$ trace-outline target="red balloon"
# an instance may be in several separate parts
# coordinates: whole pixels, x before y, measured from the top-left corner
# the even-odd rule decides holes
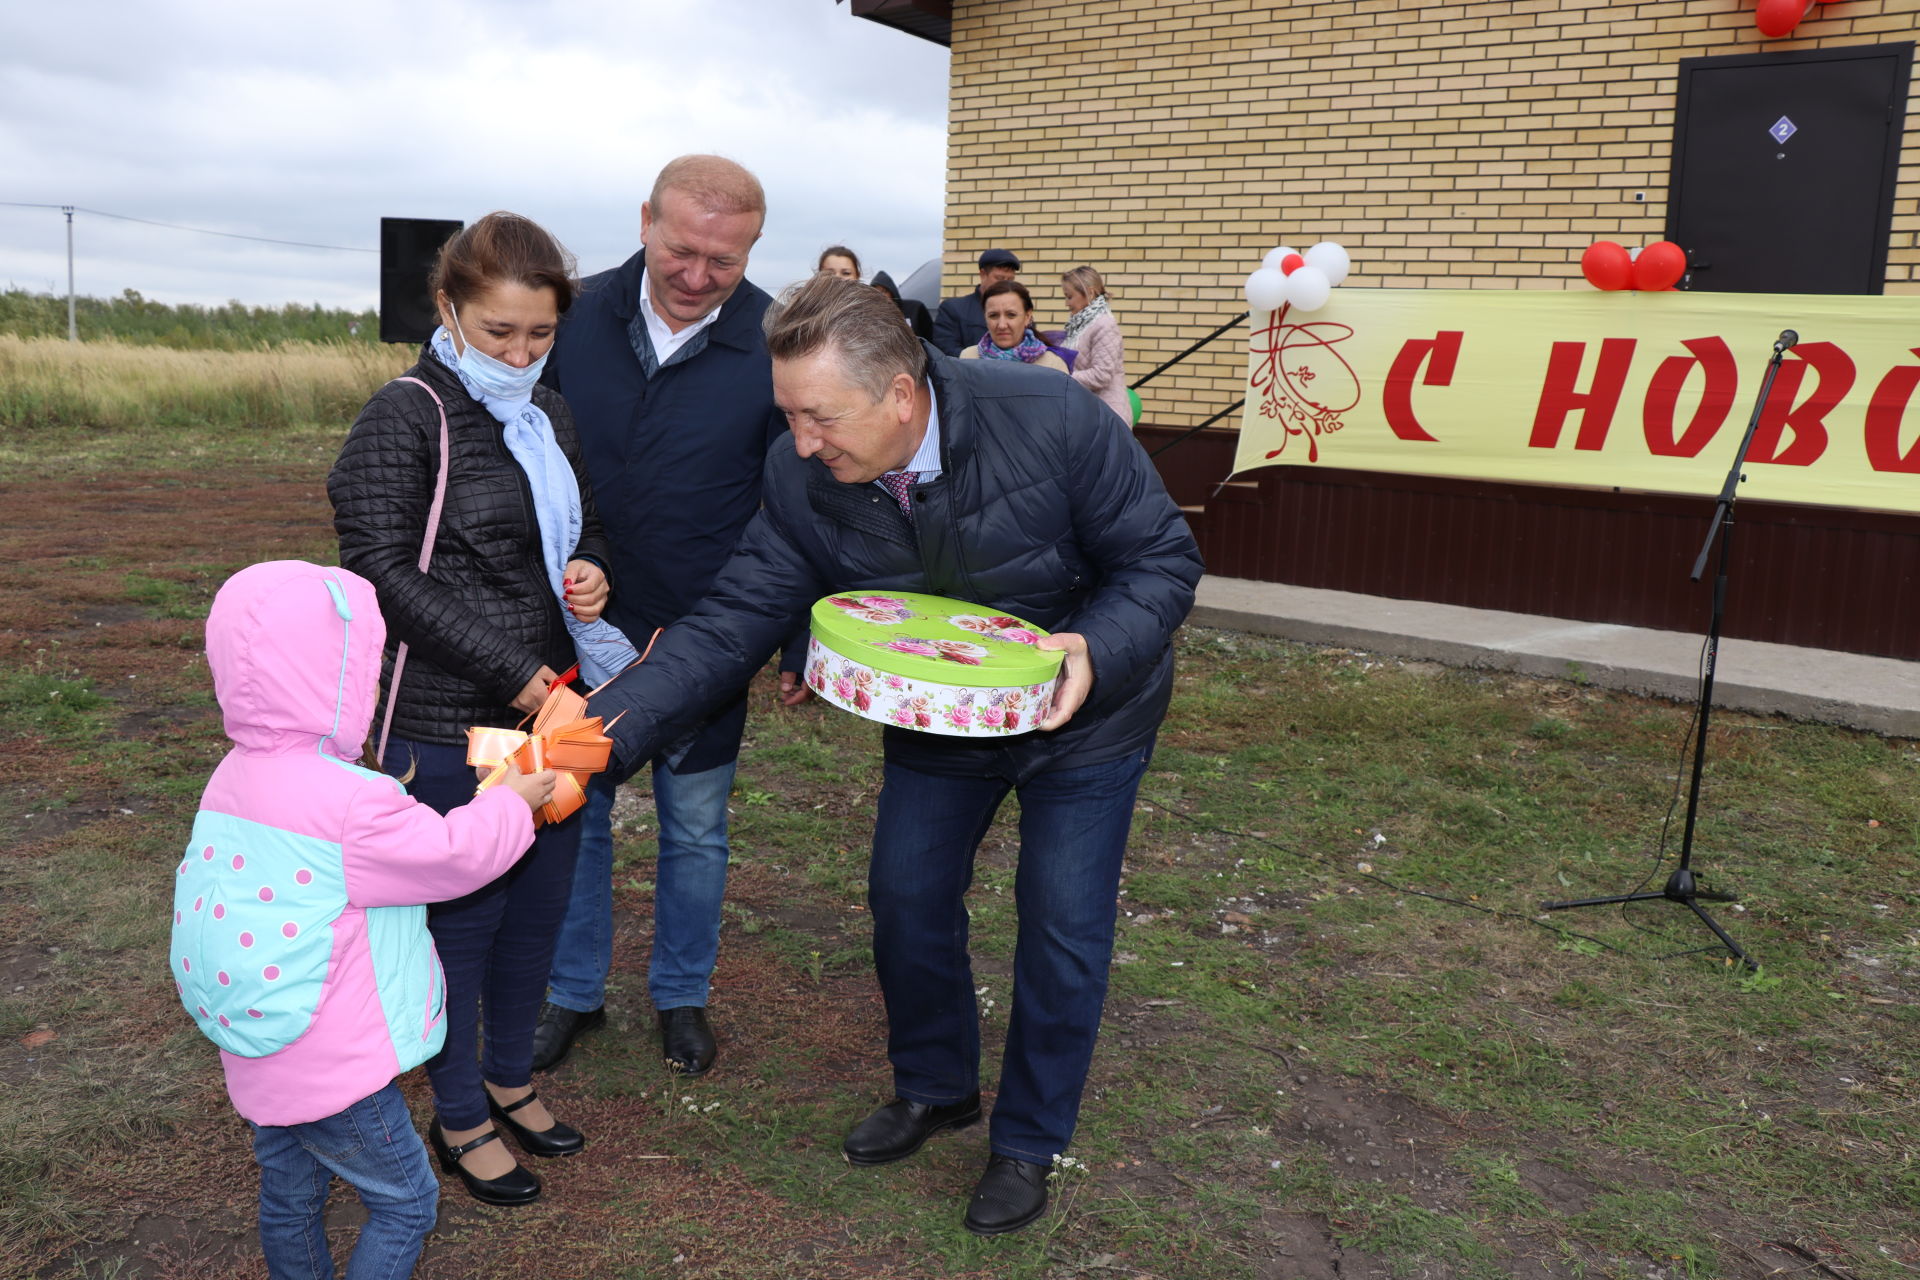
[[[1632,271],[1632,288],[1642,291],[1660,291],[1672,288],[1685,272],[1687,264],[1685,252],[1671,241],[1660,241],[1645,247],[1634,261]]]
[[[1601,241],[1590,246],[1581,257],[1581,269],[1588,282],[1598,289],[1609,291],[1618,291],[1629,287],[1633,273],[1633,262],[1625,248],[1615,242]]]
[[[1761,32],[1768,37],[1778,38],[1790,35],[1811,7],[1809,0],[1758,0],[1756,11],[1756,24]]]
[[[1304,256],[1296,252],[1285,256],[1281,261],[1280,268],[1283,274],[1290,275],[1296,270],[1306,264]]]

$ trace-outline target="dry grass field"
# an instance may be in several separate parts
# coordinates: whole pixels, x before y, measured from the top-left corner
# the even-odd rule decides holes
[[[414,359],[411,348],[295,342],[262,351],[179,350],[171,347],[107,342],[70,343],[60,338],[26,338],[0,333],[0,422],[12,429],[66,426],[139,432],[151,427],[194,429],[282,429],[319,422],[349,423],[372,387],[402,371]]]

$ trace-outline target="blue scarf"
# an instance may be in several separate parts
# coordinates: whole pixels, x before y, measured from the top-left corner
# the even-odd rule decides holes
[[[583,509],[578,481],[556,439],[548,415],[531,399],[512,401],[489,397],[473,385],[460,370],[451,335],[443,325],[435,331],[429,346],[440,362],[459,377],[465,390],[502,424],[505,444],[527,477],[539,529],[542,557],[554,595],[565,605],[564,581],[566,565],[577,546],[583,526]],[[633,662],[639,654],[624,634],[603,619],[584,623],[563,607],[562,611],[584,675],[591,686],[601,684]]]
[[[1013,349],[1003,349],[994,344],[991,333],[984,335],[979,344],[980,357],[1006,360],[1016,360],[1027,363],[1034,363],[1050,350],[1038,337],[1030,326],[1025,331],[1023,338]]]

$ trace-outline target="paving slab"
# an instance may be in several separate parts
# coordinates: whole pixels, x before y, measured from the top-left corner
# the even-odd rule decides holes
[[[1547,678],[1578,678],[1600,687],[1685,701],[1696,699],[1707,618],[1698,634],[1649,629],[1395,599],[1208,575],[1201,580],[1191,623],[1272,635],[1303,643],[1331,645],[1461,667],[1494,669]],[[1746,640],[1723,639],[1715,672],[1714,707],[1833,723],[1898,737],[1920,737],[1920,663]]]

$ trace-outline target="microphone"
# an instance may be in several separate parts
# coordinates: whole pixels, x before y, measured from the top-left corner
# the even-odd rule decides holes
[[[1799,339],[1798,333],[1790,328],[1782,331],[1773,348],[1775,355],[1781,354],[1795,346]]]

